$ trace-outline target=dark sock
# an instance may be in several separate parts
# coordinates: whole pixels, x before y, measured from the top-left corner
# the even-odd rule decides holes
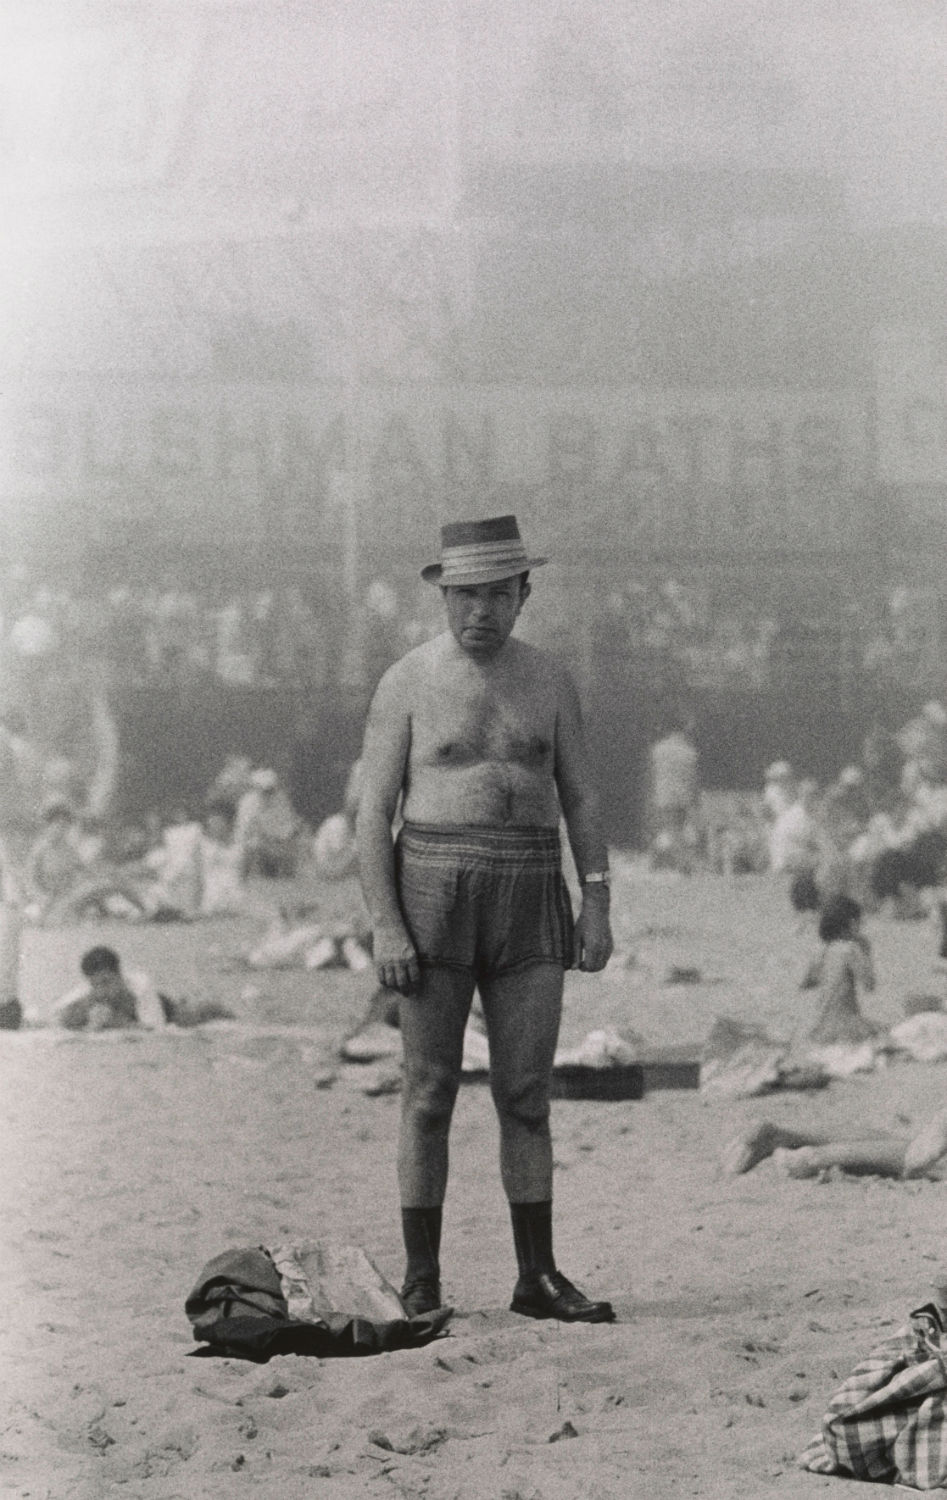
[[[425,1207],[403,1207],[401,1211],[403,1236],[406,1253],[405,1285],[419,1278],[439,1281],[440,1274],[439,1255],[442,1221],[442,1206]]]
[[[510,1209],[515,1247],[520,1278],[528,1278],[541,1274],[550,1274],[556,1270],[552,1242],[552,1200],[510,1204]]]

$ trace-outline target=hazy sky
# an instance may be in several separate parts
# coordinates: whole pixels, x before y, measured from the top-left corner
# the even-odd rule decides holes
[[[604,85],[602,119],[609,111],[629,157],[651,164],[733,161],[844,174],[849,184],[852,211],[862,222],[944,221],[947,195],[947,11],[938,0],[610,0],[557,5],[545,0],[504,10],[490,0],[473,43],[474,66],[483,72],[486,96],[496,84],[495,132],[500,135],[509,125],[503,106],[521,95],[535,49],[535,18],[547,18],[546,68],[557,66],[563,92],[577,94],[591,75]]]
[[[231,118],[204,116],[218,156],[247,157],[253,131],[269,133],[271,151],[282,129],[316,152],[319,132],[346,118],[416,138],[420,170],[433,133],[442,134],[443,82],[456,65],[465,124],[483,144],[512,146],[557,120],[564,137],[590,131],[625,159],[647,165],[738,163],[820,171],[845,176],[852,211],[862,224],[944,220],[947,196],[947,10],[942,0],[513,0],[322,0],[312,5],[290,0],[149,0],[81,8],[38,0],[2,0],[7,34],[0,61],[0,185],[5,175],[17,194],[43,191],[44,168],[54,180],[56,151],[72,153],[83,130],[97,129],[80,111],[114,109],[123,82],[129,103],[160,92],[169,134],[185,152],[201,127],[201,92],[233,87]],[[456,53],[447,40],[449,17],[457,22]]]

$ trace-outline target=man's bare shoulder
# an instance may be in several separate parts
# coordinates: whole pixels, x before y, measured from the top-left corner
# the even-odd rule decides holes
[[[389,667],[381,678],[376,691],[376,697],[393,698],[409,693],[426,681],[444,658],[446,649],[450,642],[450,636],[439,635],[412,648]]]

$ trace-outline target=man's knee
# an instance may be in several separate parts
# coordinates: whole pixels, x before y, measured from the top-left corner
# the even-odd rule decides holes
[[[404,1074],[403,1097],[404,1112],[421,1130],[434,1131],[445,1128],[450,1122],[459,1086],[459,1077],[450,1069],[427,1065],[406,1065]]]
[[[547,1126],[550,1113],[550,1080],[544,1076],[533,1075],[522,1079],[512,1080],[494,1079],[491,1084],[494,1101],[499,1116],[529,1131],[538,1133]]]

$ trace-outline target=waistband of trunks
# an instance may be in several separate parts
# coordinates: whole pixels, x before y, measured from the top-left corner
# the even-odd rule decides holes
[[[455,825],[404,823],[397,837],[402,847],[414,859],[435,863],[467,864],[478,861],[494,865],[510,864],[557,869],[562,861],[559,829],[538,825]]]

